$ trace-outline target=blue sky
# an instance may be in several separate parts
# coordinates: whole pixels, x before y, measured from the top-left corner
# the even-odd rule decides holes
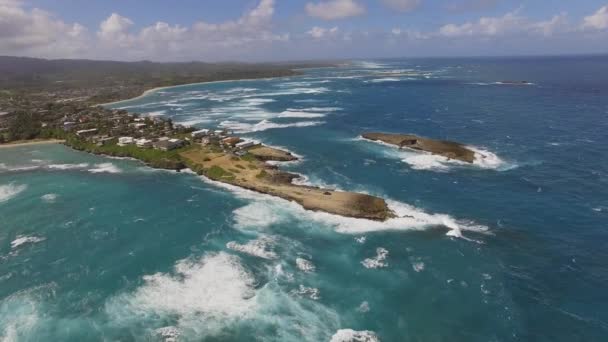
[[[176,1],[158,0],[138,1],[134,0],[0,0],[0,54],[48,57],[135,60],[241,60],[246,61],[300,59],[391,57],[404,56],[520,55],[535,54],[608,53],[608,0],[552,1],[530,0],[228,0],[217,1],[185,0]]]

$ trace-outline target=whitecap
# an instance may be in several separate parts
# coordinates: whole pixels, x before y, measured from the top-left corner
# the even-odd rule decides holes
[[[296,264],[297,268],[306,273],[311,273],[315,271],[316,270],[316,266],[310,261],[306,259],[301,258],[297,258],[296,260]]]
[[[357,312],[365,313],[370,311],[370,306],[368,302],[367,301],[363,301],[359,306],[357,309]]]
[[[361,263],[365,268],[372,269],[383,268],[388,267],[388,262],[386,262],[389,252],[384,248],[380,247],[376,249],[376,256],[372,258],[368,258],[364,259]]]
[[[309,298],[313,300],[319,300],[320,298],[320,293],[319,289],[311,287],[307,287],[303,285],[299,285],[299,288],[291,291],[291,295],[296,295],[301,297],[305,297]]]
[[[214,321],[218,323],[227,319],[232,319],[243,317],[256,306],[254,289],[255,281],[252,275],[242,266],[239,258],[235,256],[222,252],[215,254],[209,254],[199,259],[185,259],[177,262],[172,273],[157,273],[143,277],[144,284],[137,288],[133,293],[121,295],[111,300],[107,305],[106,310],[110,316],[122,321],[127,321],[137,315],[147,316],[151,314],[169,317],[176,316],[183,320]]]
[[[3,203],[8,201],[12,199],[22,192],[27,189],[27,185],[21,184],[23,185],[16,185],[13,183],[12,183],[4,185],[0,185],[0,203]]]
[[[258,238],[250,241],[245,244],[240,244],[234,241],[229,242],[225,245],[229,249],[260,258],[272,260],[273,259],[277,259],[278,255],[271,249],[276,240],[271,237],[267,236],[262,236]]]
[[[332,336],[330,342],[381,342],[377,336],[374,332],[370,331],[357,331],[350,329],[340,329]]]
[[[96,164],[95,163],[94,168],[88,170],[89,172],[94,173],[120,173],[123,171],[112,163],[99,163],[101,164]]]
[[[166,114],[166,111],[162,110],[158,111],[147,112],[149,113],[145,114],[150,117],[153,117],[162,116]]]
[[[81,163],[79,164],[52,164],[47,166],[47,168],[54,170],[66,170],[81,169],[89,167],[89,163]]]
[[[424,270],[425,269],[425,265],[424,262],[418,260],[416,261],[412,261],[412,267],[415,272],[420,272]]]
[[[58,196],[57,194],[49,193],[50,194],[46,194],[42,196],[41,195],[41,199],[45,202],[50,203],[54,203],[56,200]]]
[[[28,236],[18,235],[15,240],[14,239],[11,243],[11,249],[15,249],[28,244],[32,244],[44,241],[47,240],[43,237],[33,236]]]
[[[255,124],[233,121],[222,121],[220,124],[221,127],[229,129],[239,133],[256,132],[263,131],[271,129],[290,128],[295,127],[304,127],[315,126],[320,125],[325,123],[322,121],[304,121],[292,123],[287,123],[281,124],[272,122],[267,120],[263,120]]]
[[[287,110],[282,112],[277,116],[280,118],[319,118],[327,116],[325,115],[327,114],[316,113],[312,113],[304,111]]]
[[[368,82],[375,83],[392,82],[398,82],[402,80],[398,78],[392,78],[386,77],[388,78],[383,78],[373,79]]]

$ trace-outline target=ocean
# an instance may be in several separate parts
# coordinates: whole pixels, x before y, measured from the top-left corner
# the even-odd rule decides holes
[[[58,145],[37,145],[0,149],[0,341],[606,341],[608,333],[608,58],[598,57],[557,57],[450,59],[405,59],[356,61],[347,67],[303,70],[303,76],[260,80],[223,82],[166,88],[142,98],[111,106],[202,128],[226,128],[244,137],[289,150],[302,159],[279,167],[303,175],[297,182],[382,196],[401,217],[381,223],[307,211],[294,203],[206,180],[191,173],[154,170],[136,161],[90,155]],[[476,149],[479,158],[470,165],[363,140],[359,135],[370,131],[406,133],[461,142]]]

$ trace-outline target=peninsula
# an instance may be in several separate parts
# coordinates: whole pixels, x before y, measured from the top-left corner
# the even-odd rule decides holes
[[[431,139],[408,134],[374,133],[363,133],[362,138],[370,140],[377,141],[396,146],[400,148],[407,148],[415,150],[422,151],[469,163],[473,163],[475,159],[475,152],[464,145],[456,142]]]

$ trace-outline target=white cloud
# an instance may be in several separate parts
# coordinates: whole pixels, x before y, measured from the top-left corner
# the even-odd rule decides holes
[[[325,28],[316,26],[307,32],[308,35],[315,39],[321,39],[325,38],[329,36],[335,36],[338,32],[339,31],[338,27],[329,28]]]
[[[306,10],[309,15],[315,17],[325,20],[333,20],[357,16],[365,13],[365,8],[354,0],[331,0],[315,3],[310,2],[306,4]]]
[[[568,26],[567,13],[563,13],[559,15],[555,15],[552,19],[535,23],[534,22],[531,26],[532,29],[537,31],[545,36],[551,36],[557,32],[566,30]]]
[[[29,10],[24,9],[21,1],[13,0],[0,0],[0,51],[4,54],[9,54],[23,51],[33,55],[42,55],[47,53],[54,49],[61,49],[63,53],[70,52],[75,52],[80,49],[88,33],[86,29],[78,23],[68,24],[56,18],[51,14],[45,11],[36,8]]]
[[[383,4],[391,8],[401,12],[406,12],[411,11],[420,5],[421,1],[422,0],[381,0]]]
[[[608,29],[608,5],[602,7],[593,14],[584,18],[582,27],[584,29],[588,29],[601,30]]]
[[[522,29],[527,25],[524,17],[518,15],[518,11],[514,11],[508,13],[501,17],[482,17],[476,22],[468,22],[460,25],[452,24],[443,25],[439,30],[439,34],[443,36],[450,37],[475,36],[495,36],[517,31]]]

